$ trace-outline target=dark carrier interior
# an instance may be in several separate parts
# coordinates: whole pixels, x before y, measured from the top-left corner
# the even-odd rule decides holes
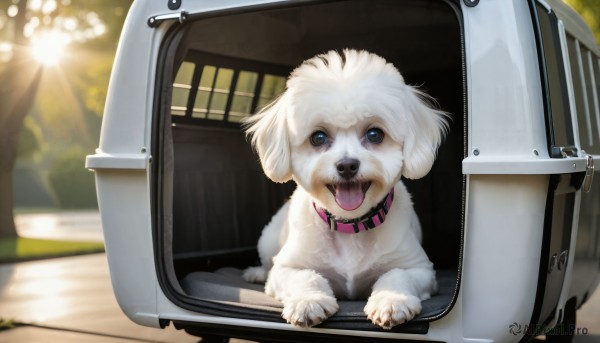
[[[163,43],[158,70],[157,101],[153,155],[159,157],[155,167],[155,233],[161,287],[174,303],[192,311],[229,317],[281,322],[281,304],[262,293],[262,285],[246,284],[240,276],[241,269],[258,264],[256,245],[262,229],[295,188],[293,183],[275,184],[264,176],[256,154],[252,150],[241,128],[240,121],[270,102],[284,90],[287,75],[304,60],[320,53],[347,48],[364,49],[381,55],[399,69],[408,84],[416,85],[436,99],[441,109],[449,113],[452,119],[449,133],[440,149],[433,170],[421,180],[404,180],[412,196],[423,230],[423,245],[437,271],[440,293],[424,302],[422,314],[409,323],[396,327],[393,331],[425,333],[430,321],[441,317],[450,310],[458,291],[464,208],[464,183],[461,168],[465,143],[465,99],[461,28],[459,7],[454,1],[434,0],[354,0],[356,1],[309,2],[293,5],[250,7],[229,12],[190,14],[186,21],[172,29]],[[366,301],[340,301],[340,311],[320,326],[345,329],[380,330],[368,321],[362,310]]]

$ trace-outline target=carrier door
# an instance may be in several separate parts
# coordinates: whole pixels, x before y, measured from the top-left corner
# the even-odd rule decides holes
[[[553,174],[550,179],[546,209],[536,302],[530,325],[540,327],[550,324],[555,318],[559,323],[565,323],[565,303],[569,300],[568,289],[573,273],[573,262],[575,242],[580,209],[588,206],[586,198],[581,196],[581,188],[585,183],[587,188],[592,188],[593,160],[587,153],[588,147],[580,141],[582,127],[581,116],[591,103],[585,104],[588,99],[574,100],[586,94],[580,79],[584,76],[579,67],[573,74],[574,51],[572,41],[568,36],[562,22],[544,0],[530,0],[530,6],[536,38],[543,95],[549,156],[554,159],[572,163],[572,170]],[[567,311],[575,311],[573,306]]]
[[[575,305],[580,306],[594,290],[600,280],[600,177],[598,173],[600,166],[600,51],[592,36],[576,36],[568,26],[563,34],[567,45],[562,47],[568,61],[567,68],[567,77],[571,79],[570,100],[575,123],[574,127],[581,156],[587,157],[588,161],[580,195],[580,200],[577,235],[572,245],[574,251],[573,256],[573,274],[567,299],[576,299]]]
[[[556,317],[565,277],[569,252],[575,207],[575,197],[579,174],[562,173],[552,175],[550,179],[544,222],[544,229],[540,260],[538,283],[534,310],[530,324],[531,327],[544,327]],[[579,153],[575,138],[567,85],[567,75],[564,67],[565,61],[561,47],[561,30],[557,16],[544,1],[531,1],[530,5],[536,37],[539,62],[548,148],[549,156],[554,159],[569,159],[577,157]]]

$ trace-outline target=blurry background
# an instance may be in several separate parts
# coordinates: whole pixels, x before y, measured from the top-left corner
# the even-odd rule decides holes
[[[0,237],[14,237],[16,233],[12,214],[13,208],[16,214],[40,212],[44,213],[67,210],[97,209],[93,174],[83,168],[85,155],[92,153],[98,143],[106,91],[118,40],[124,19],[133,0],[0,0]]]

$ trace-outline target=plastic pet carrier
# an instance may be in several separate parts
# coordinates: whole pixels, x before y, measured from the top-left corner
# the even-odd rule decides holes
[[[575,311],[587,299],[600,280],[600,181],[593,182],[594,164],[600,164],[599,50],[580,18],[558,1],[485,0],[208,1],[134,1],[125,25],[112,74],[99,149],[87,158],[86,167],[95,170],[107,252],[115,294],[124,312],[136,323],[160,328],[170,324],[202,337],[235,337],[261,341],[341,341],[416,340],[457,342],[526,341],[553,328],[574,323]],[[240,123],[282,94],[289,73],[306,59],[329,50],[363,49],[378,54],[396,66],[407,82],[430,94],[450,117],[450,127],[430,174],[418,180],[403,180],[411,194],[423,231],[423,246],[436,270],[439,292],[422,303],[423,310],[415,319],[386,331],[370,323],[363,311],[366,300],[339,300],[340,311],[316,327],[304,330],[288,324],[281,318],[282,304],[264,293],[264,285],[247,283],[241,278],[242,269],[259,264],[256,245],[262,229],[295,189],[295,183],[275,184],[264,175],[258,158],[246,138]]]

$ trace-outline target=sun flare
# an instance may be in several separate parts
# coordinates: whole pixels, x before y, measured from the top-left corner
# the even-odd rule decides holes
[[[31,53],[34,59],[40,63],[47,66],[57,66],[65,54],[67,45],[69,44],[69,38],[64,34],[55,31],[51,31],[38,35],[40,36],[33,37],[31,43]]]

